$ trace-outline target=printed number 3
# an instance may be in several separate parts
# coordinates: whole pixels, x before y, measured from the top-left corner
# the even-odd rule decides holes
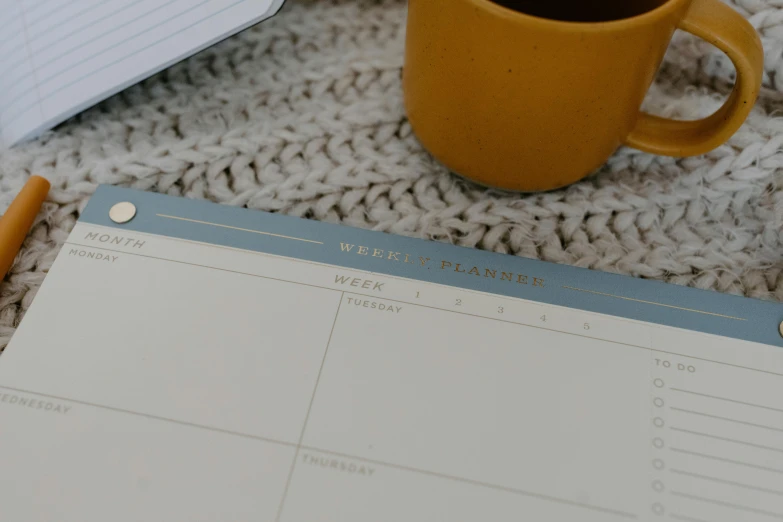
[[[502,307],[498,307],[498,312],[499,314],[503,314],[504,312],[504,308]]]

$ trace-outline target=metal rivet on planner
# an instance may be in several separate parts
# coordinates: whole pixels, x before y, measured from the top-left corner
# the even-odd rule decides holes
[[[136,214],[136,209],[135,205],[129,202],[120,202],[111,207],[109,214],[110,219],[116,223],[123,224],[128,222],[133,219]]]

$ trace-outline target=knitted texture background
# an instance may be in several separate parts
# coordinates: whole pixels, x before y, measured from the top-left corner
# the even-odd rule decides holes
[[[403,59],[406,7],[404,0],[289,0],[278,16],[219,44],[78,116],[38,141],[0,152],[0,209],[5,209],[31,172],[44,175],[54,182],[48,203],[0,290],[0,349],[4,347],[29,305],[85,203],[99,183],[108,183],[423,238],[766,299],[783,300],[783,151],[783,122],[777,115],[783,104],[783,0],[733,0],[731,4],[761,32],[766,52],[764,89],[752,116],[728,144],[702,157],[674,160],[622,148],[598,173],[583,182],[553,193],[519,196],[479,188],[453,176],[429,157],[414,137],[403,113],[400,76]],[[729,60],[708,44],[678,33],[646,102],[648,111],[680,118],[702,117],[717,109],[732,87],[733,69]]]

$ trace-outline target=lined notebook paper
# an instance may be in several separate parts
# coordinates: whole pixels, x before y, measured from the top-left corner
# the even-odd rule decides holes
[[[113,94],[243,29],[275,14],[285,0],[0,0],[0,99],[0,146],[9,146],[32,137]]]

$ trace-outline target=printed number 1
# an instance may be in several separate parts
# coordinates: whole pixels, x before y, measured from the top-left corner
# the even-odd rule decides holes
[[[419,291],[417,291],[416,296],[416,298],[419,298]]]

